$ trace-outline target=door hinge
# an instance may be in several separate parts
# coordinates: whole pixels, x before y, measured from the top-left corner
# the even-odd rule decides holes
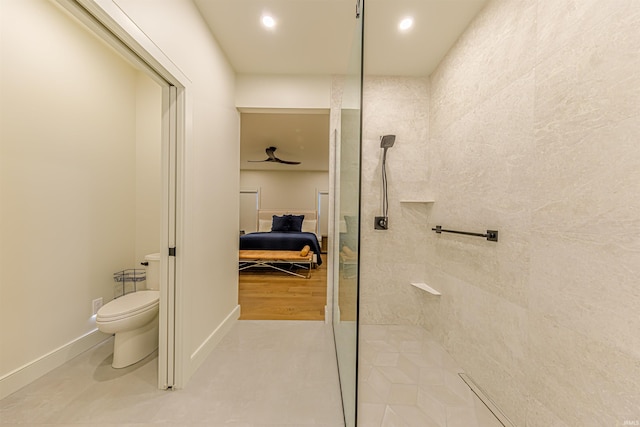
[[[171,256],[175,257],[176,255],[176,249],[175,247],[171,247],[170,246],[168,255]]]

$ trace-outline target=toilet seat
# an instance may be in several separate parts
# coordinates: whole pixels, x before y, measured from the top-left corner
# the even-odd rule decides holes
[[[127,294],[106,304],[98,310],[96,317],[96,322],[112,322],[120,320],[140,314],[150,310],[156,309],[159,303],[159,291],[147,290]]]

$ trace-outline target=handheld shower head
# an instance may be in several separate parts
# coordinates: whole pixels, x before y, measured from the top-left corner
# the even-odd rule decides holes
[[[380,149],[381,148],[386,148],[384,149],[391,148],[394,144],[396,136],[394,135],[385,135],[381,137]]]
[[[382,174],[383,198],[382,202],[383,216],[375,217],[375,221],[374,228],[380,230],[384,230],[388,229],[388,206],[387,187],[386,164],[386,160],[387,150],[394,145],[396,136],[394,135],[385,135],[380,137],[380,148],[383,148],[382,160],[382,164],[381,168]]]

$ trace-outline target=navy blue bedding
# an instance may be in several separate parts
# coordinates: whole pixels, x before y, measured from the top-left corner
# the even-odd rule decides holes
[[[271,232],[254,232],[240,236],[240,250],[278,250],[297,251],[302,249],[305,245],[309,245],[311,250],[317,257],[317,264],[322,265],[320,246],[317,237],[314,233],[304,232]]]

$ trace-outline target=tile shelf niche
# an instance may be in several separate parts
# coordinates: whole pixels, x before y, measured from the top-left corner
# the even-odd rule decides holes
[[[404,199],[399,201],[401,202],[399,203],[425,203],[423,204],[434,203],[435,201],[436,200],[428,199]]]

